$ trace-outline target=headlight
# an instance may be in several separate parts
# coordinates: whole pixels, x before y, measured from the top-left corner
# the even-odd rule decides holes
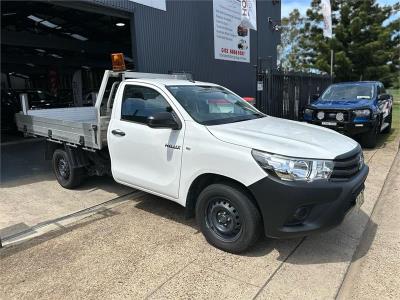
[[[333,168],[333,161],[308,159],[294,158],[281,156],[253,149],[252,154],[254,158],[257,162],[266,172],[279,178],[282,180],[291,181],[308,181],[310,182],[314,180],[328,180],[332,174]]]
[[[322,111],[319,111],[317,114],[317,118],[320,120],[324,119],[325,115],[326,114]]]
[[[356,117],[369,117],[371,113],[372,112],[368,109],[363,109],[361,110],[354,110],[353,113],[354,113]]]

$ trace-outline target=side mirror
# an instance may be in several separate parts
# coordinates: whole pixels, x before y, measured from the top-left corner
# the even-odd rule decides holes
[[[378,100],[389,100],[391,96],[388,94],[382,94],[378,96]]]
[[[319,99],[320,95],[321,94],[313,94],[311,97],[311,101],[315,101]]]
[[[182,125],[179,119],[174,117],[172,113],[170,112],[160,112],[148,117],[147,120],[148,126],[152,128],[169,128],[174,130],[178,130],[182,128]]]

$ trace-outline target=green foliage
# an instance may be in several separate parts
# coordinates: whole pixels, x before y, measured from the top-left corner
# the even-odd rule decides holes
[[[301,50],[299,46],[300,36],[300,31],[303,24],[303,17],[301,17],[299,10],[295,9],[290,13],[289,18],[283,18],[281,21],[281,43],[278,47],[278,65],[282,68],[288,70],[292,70],[303,71],[302,66],[298,60],[298,56]]]
[[[393,6],[379,6],[375,0],[339,0],[331,1],[332,7],[333,39],[323,37],[322,23],[323,19],[321,12],[320,0],[312,0],[311,7],[307,12],[306,17],[297,16],[297,12],[290,16],[285,30],[296,35],[294,42],[295,47],[289,46],[288,60],[287,64],[291,69],[300,70],[310,69],[330,73],[330,50],[334,49],[334,72],[336,81],[377,80],[382,80],[386,86],[399,86],[400,19],[389,22],[388,18],[394,14],[400,7],[398,3]],[[290,61],[294,55],[297,59],[296,64]],[[282,25],[287,22],[284,18]],[[282,34],[286,38],[284,30]]]

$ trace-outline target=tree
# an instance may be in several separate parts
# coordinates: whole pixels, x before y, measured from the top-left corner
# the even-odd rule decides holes
[[[281,42],[278,48],[278,66],[283,69],[287,70],[304,71],[303,68],[298,59],[298,56],[300,52],[300,48],[299,44],[300,40],[300,31],[303,25],[304,19],[301,15],[298,9],[294,9],[287,18],[282,18],[281,23]]]
[[[322,27],[323,18],[321,12],[320,0],[312,0],[311,6],[302,22],[296,55],[298,59],[299,69],[312,69],[330,73],[330,51],[334,49],[334,72],[336,81],[377,80],[381,80],[387,85],[391,85],[397,80],[399,73],[399,54],[400,26],[399,19],[389,22],[389,17],[394,14],[399,5],[391,6],[379,6],[375,0],[357,0],[353,1],[343,0],[331,1],[332,7],[333,39],[324,38]]]

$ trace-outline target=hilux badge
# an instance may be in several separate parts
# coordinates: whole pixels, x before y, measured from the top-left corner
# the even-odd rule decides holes
[[[177,145],[165,144],[165,147],[173,149],[180,150],[181,146]]]

